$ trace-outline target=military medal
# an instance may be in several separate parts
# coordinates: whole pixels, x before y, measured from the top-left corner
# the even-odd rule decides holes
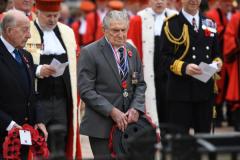
[[[123,93],[123,97],[126,97],[124,98],[128,97],[128,94],[127,89],[124,89]]]
[[[132,84],[137,84],[138,82],[138,72],[133,72],[132,77]]]
[[[123,97],[126,97],[124,98],[128,97],[127,87],[127,83],[126,80],[122,82],[123,93]]]

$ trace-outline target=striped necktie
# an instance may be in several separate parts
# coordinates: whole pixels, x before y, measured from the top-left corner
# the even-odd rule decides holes
[[[193,16],[192,22],[193,28],[194,26],[194,31],[197,32],[198,32],[198,28],[197,25],[196,20]]]
[[[123,49],[122,47],[118,49],[118,51],[120,55],[120,64],[119,64],[121,68],[121,72],[120,73],[122,82],[123,80],[124,82],[127,78],[128,74],[128,70],[126,62],[124,56],[124,47]]]

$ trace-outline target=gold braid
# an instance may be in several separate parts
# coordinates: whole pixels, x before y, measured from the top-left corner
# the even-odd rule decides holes
[[[186,47],[182,55],[178,60],[182,60],[186,55],[189,49],[190,44],[190,40],[189,35],[188,26],[185,24],[184,24],[182,33],[180,37],[178,38],[174,37],[171,33],[169,29],[168,22],[167,20],[165,27],[164,26],[164,30],[166,35],[169,41],[174,44],[178,46],[184,44]]]

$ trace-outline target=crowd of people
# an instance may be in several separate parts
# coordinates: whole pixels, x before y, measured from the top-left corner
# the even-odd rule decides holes
[[[2,145],[8,132],[15,128],[22,129],[22,125],[28,123],[41,131],[50,147],[55,139],[49,135],[53,126],[61,125],[61,136],[57,137],[57,148],[64,153],[66,157],[72,159],[76,157],[81,160],[80,134],[89,136],[90,144],[95,157],[103,156],[110,160],[109,140],[113,126],[124,132],[129,124],[137,122],[139,117],[147,115],[154,124],[161,127],[161,124],[172,124],[183,133],[188,134],[191,127],[195,133],[210,133],[213,121],[218,126],[222,126],[222,121],[227,121],[229,126],[233,126],[236,131],[240,131],[240,31],[240,14],[238,1],[234,0],[85,0],[78,1],[78,5],[70,6],[68,2],[57,0],[0,0],[0,75],[0,85],[3,90],[0,95],[0,159],[3,158]],[[203,82],[195,78],[207,72],[199,64],[203,62],[215,66],[216,72],[209,80]],[[63,73],[58,75],[59,70],[51,64],[56,61],[61,64],[68,64]],[[29,147],[21,147],[21,159],[27,159]],[[80,125],[80,112],[84,112]],[[213,116],[216,111],[216,117]]]

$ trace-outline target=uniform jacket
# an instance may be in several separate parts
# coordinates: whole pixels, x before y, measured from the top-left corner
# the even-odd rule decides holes
[[[209,64],[215,60],[219,60],[220,52],[219,50],[217,34],[212,32],[208,32],[203,29],[203,21],[207,19],[207,18],[200,14],[199,28],[197,33],[195,32],[193,27],[187,20],[181,12],[179,14],[170,18],[165,22],[164,27],[168,21],[169,29],[170,33],[176,38],[180,37],[183,31],[183,25],[186,24],[189,31],[188,35],[190,39],[190,43],[189,48],[186,55],[182,60],[182,64],[179,69],[179,73],[174,72],[169,68],[182,56],[185,49],[185,45],[176,45],[169,41],[164,30],[162,30],[160,48],[160,60],[166,70],[168,70],[167,98],[168,100],[179,101],[202,101],[207,100],[213,96],[214,92],[213,84],[213,79],[210,79],[206,84],[190,76],[186,75],[186,68],[187,64],[192,63],[199,65],[201,61]]]
[[[4,138],[7,134],[6,128],[7,128],[11,121],[15,121],[17,124],[22,125],[26,123],[32,125],[38,122],[42,122],[38,116],[44,113],[38,112],[38,105],[34,88],[34,77],[33,72],[34,68],[33,61],[32,57],[30,53],[23,49],[19,50],[20,54],[21,54],[22,60],[26,69],[28,80],[27,82],[23,82],[23,80],[20,75],[18,65],[16,61],[8,51],[0,39],[0,76],[1,74],[0,82],[0,86],[1,90],[0,95],[0,140],[1,149]],[[24,87],[23,83],[28,83],[29,90]]]
[[[81,126],[81,134],[101,138],[109,138],[110,131],[114,123],[110,116],[110,112],[114,106],[123,111],[123,94],[120,75],[117,66],[112,50],[109,44],[104,37],[101,39],[83,48],[78,62],[78,87],[82,99],[86,105],[86,109],[85,114],[82,120]],[[131,51],[132,53],[128,55],[129,72],[127,80],[128,99],[129,103],[128,108],[133,107],[142,112],[144,112],[145,94],[146,85],[143,78],[142,65],[137,53],[136,49],[129,44],[126,45],[127,50]],[[133,72],[138,72],[138,84],[132,84],[132,76]]]

